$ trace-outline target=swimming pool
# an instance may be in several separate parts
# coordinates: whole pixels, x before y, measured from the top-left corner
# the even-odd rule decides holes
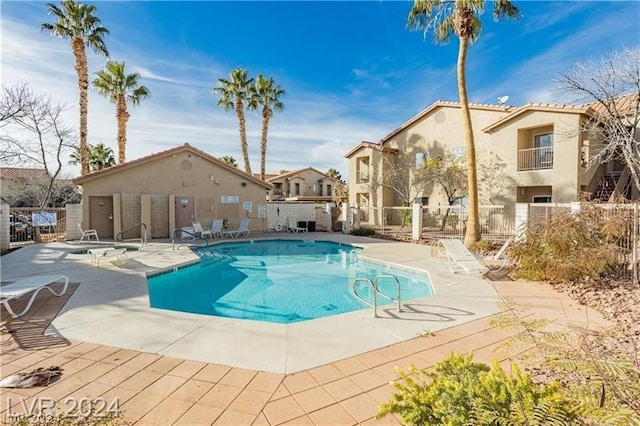
[[[322,241],[278,240],[225,243],[194,250],[202,260],[198,264],[148,278],[149,295],[151,307],[178,311],[276,323],[292,323],[369,308],[354,296],[351,287],[356,278],[368,278],[373,280],[380,275],[394,275],[400,283],[403,301],[428,296],[433,293],[426,274],[419,274],[360,259],[358,254],[361,250],[349,245]],[[364,280],[357,280],[357,292],[370,301],[372,289]],[[395,295],[396,285],[394,280],[384,279],[380,281],[380,290],[388,294]],[[392,302],[379,298],[379,305]]]

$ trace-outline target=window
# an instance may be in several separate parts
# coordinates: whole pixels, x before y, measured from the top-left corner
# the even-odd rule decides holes
[[[327,185],[326,188],[326,194],[327,196],[331,196],[332,194],[332,187],[331,185]]]
[[[415,201],[415,203],[420,203],[424,206],[428,206],[429,201],[429,197],[417,197]]]
[[[537,134],[533,136],[534,138],[534,147],[536,148],[551,147],[553,146],[553,133],[544,133],[542,134]]]
[[[538,195],[532,197],[532,203],[550,203],[552,202],[552,198],[551,195]]]
[[[416,169],[418,169],[422,167],[424,162],[429,158],[429,153],[427,152],[419,152],[421,153],[416,153],[416,160],[415,165]]]
[[[451,147],[451,152],[454,158],[462,157],[466,157],[466,146],[462,145],[464,146],[457,146]]]
[[[300,183],[295,183],[294,186],[294,195],[296,196],[300,195]]]
[[[542,133],[533,135],[533,139],[534,147],[536,150],[535,169],[548,169],[553,167],[553,133]]]

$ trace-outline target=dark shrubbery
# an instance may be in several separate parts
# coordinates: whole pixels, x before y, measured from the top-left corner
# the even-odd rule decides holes
[[[375,230],[372,228],[364,226],[357,228],[355,228],[351,233],[351,235],[358,236],[371,236],[376,234]]]

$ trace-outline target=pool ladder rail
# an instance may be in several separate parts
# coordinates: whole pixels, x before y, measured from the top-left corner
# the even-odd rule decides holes
[[[362,301],[364,303],[372,307],[374,311],[374,317],[378,319],[377,304],[377,296],[379,295],[393,302],[397,302],[397,312],[402,312],[400,283],[396,276],[388,274],[377,275],[374,281],[366,277],[361,277],[357,278],[352,281],[352,291],[355,297]],[[378,286],[379,282],[383,279],[391,279],[395,281],[397,292],[395,298],[381,291]],[[372,288],[373,300],[370,301],[358,294],[356,284],[359,282],[364,282],[369,284]]]

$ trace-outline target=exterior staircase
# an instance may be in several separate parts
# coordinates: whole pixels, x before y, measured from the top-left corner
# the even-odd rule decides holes
[[[631,190],[630,174],[627,167],[622,173],[605,173],[599,181],[597,190],[596,192],[595,201],[605,203],[610,202],[614,202],[621,197],[625,199],[629,199]]]

